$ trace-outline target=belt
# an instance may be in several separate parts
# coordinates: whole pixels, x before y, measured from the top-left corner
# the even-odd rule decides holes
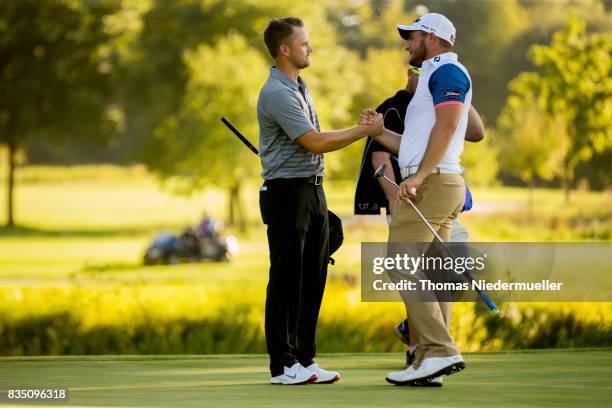
[[[412,175],[416,174],[419,168],[418,164],[413,166],[409,166],[401,169],[401,175],[402,179],[405,179]],[[437,174],[461,174],[464,172],[459,171],[446,169],[439,167],[434,167],[430,173]]]
[[[324,177],[325,176],[315,176],[317,175],[309,177],[303,179],[304,182],[309,184],[318,185],[322,185]]]
[[[315,186],[322,185],[323,183],[324,176],[318,176],[314,175],[309,177],[287,178],[278,178],[266,180],[265,183],[273,183],[277,182],[282,183],[287,183],[291,182],[300,183],[310,184]]]

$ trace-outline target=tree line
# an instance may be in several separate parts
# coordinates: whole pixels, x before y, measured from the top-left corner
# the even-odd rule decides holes
[[[213,185],[227,188],[232,213],[239,217],[242,181],[257,178],[260,170],[256,157],[237,143],[219,121],[221,115],[231,119],[253,142],[257,142],[256,99],[271,62],[260,34],[271,17],[295,14],[305,20],[314,47],[313,64],[302,72],[315,98],[323,129],[351,126],[363,107],[374,107],[405,85],[407,57],[394,25],[413,21],[421,13],[432,10],[447,15],[457,26],[456,51],[470,72],[475,86],[473,103],[484,117],[490,137],[482,144],[466,148],[464,163],[471,183],[519,180],[531,186],[537,181],[563,182],[567,195],[578,179],[586,179],[593,188],[609,187],[612,160],[611,3],[598,0],[547,2],[502,1],[316,0],[307,4],[281,3],[269,0],[211,1],[115,0],[24,0],[19,2],[0,0],[0,142],[8,149],[8,223],[13,224],[12,203],[19,152],[24,152],[30,163],[140,162],[164,179],[172,179],[186,191]],[[328,174],[337,178],[356,178],[363,145],[358,144],[327,156]]]

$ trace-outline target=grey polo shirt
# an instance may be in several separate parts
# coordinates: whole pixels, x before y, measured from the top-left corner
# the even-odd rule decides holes
[[[307,177],[315,175],[324,175],[324,160],[322,154],[315,154],[309,151],[296,141],[298,137],[313,129],[320,130],[317,114],[311,97],[305,82],[298,78],[298,83],[293,82],[288,76],[275,67],[271,67],[269,77],[260,91],[257,108],[257,113],[259,128],[259,143],[260,157],[263,170],[261,174],[264,179]]]

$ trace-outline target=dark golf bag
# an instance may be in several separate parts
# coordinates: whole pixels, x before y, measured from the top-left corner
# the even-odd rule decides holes
[[[330,256],[334,253],[339,249],[343,242],[344,237],[343,233],[343,229],[341,220],[336,214],[329,210],[328,211],[329,233],[329,262],[333,265],[335,264],[335,260]]]

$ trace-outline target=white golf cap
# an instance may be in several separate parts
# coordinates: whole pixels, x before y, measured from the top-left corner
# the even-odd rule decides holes
[[[456,30],[452,22],[442,14],[434,13],[428,13],[415,20],[411,25],[404,25],[398,24],[397,26],[400,36],[404,39],[408,39],[409,32],[414,31],[421,31],[429,33],[432,33],[438,37],[447,41],[452,45],[454,45],[456,34]]]

